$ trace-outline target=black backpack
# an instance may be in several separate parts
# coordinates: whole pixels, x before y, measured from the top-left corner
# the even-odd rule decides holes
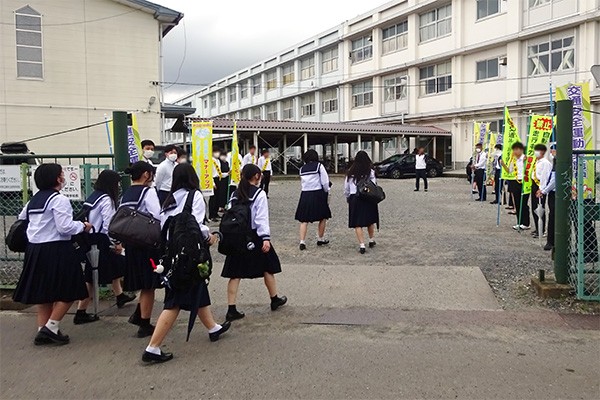
[[[222,236],[219,242],[218,251],[227,256],[243,255],[255,249],[256,247],[256,234],[252,228],[251,219],[251,202],[233,202],[231,206],[223,215],[220,225],[220,232]]]
[[[165,251],[161,261],[171,286],[176,289],[185,289],[199,284],[202,279],[208,279],[211,271],[210,254],[209,250],[198,223],[192,212],[192,208],[195,191],[189,191],[183,211],[167,220],[163,229],[163,237],[166,237],[168,231],[168,238],[165,242]],[[209,268],[206,272],[204,264],[207,264]],[[201,275],[200,268],[204,269]]]

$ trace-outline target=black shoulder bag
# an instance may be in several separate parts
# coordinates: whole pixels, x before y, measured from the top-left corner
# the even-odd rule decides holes
[[[375,204],[382,202],[386,197],[385,193],[381,187],[376,184],[368,177],[366,180],[362,180],[357,183],[357,193],[360,198]]]
[[[120,207],[114,216],[109,226],[109,236],[126,244],[140,247],[159,248],[161,244],[161,225],[159,220],[145,213],[139,212],[138,209],[142,202],[146,194],[150,188],[146,188],[142,194],[135,208],[124,206]]]
[[[29,222],[29,205],[26,210],[26,220],[18,220],[14,222],[11,226],[7,235],[5,239],[5,244],[11,251],[20,253],[25,252],[27,246],[29,242],[27,235],[27,230]]]

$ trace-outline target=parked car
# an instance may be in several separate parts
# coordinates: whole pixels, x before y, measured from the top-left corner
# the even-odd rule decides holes
[[[415,154],[398,154],[400,155],[395,155],[381,162],[375,164],[375,170],[378,177],[399,179],[405,176],[415,175]],[[430,177],[437,177],[442,175],[443,171],[443,166],[442,162],[430,156],[426,156],[427,174]]]
[[[2,143],[0,146],[0,154],[4,155],[11,156],[10,158],[4,158],[0,157],[0,165],[20,165],[24,163],[31,165],[35,165],[38,164],[33,152],[30,151],[25,143],[20,143],[10,142],[8,143]]]

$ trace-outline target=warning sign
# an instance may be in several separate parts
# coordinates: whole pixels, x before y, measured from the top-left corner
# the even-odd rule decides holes
[[[18,192],[22,190],[22,186],[21,185],[22,181],[21,174],[21,167],[18,165],[0,165],[0,192]]]
[[[80,170],[80,166],[67,165],[62,166],[65,179],[66,179],[66,183],[60,192],[60,193],[64,195],[71,200],[82,200],[81,177]],[[39,190],[35,184],[35,182],[33,178],[35,170],[38,166],[33,166],[31,170],[30,186],[34,194],[38,192]]]

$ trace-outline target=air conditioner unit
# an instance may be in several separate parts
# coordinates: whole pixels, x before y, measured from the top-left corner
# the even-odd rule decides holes
[[[506,56],[504,57],[500,57],[499,60],[499,65],[506,66],[507,64],[507,58]]]

